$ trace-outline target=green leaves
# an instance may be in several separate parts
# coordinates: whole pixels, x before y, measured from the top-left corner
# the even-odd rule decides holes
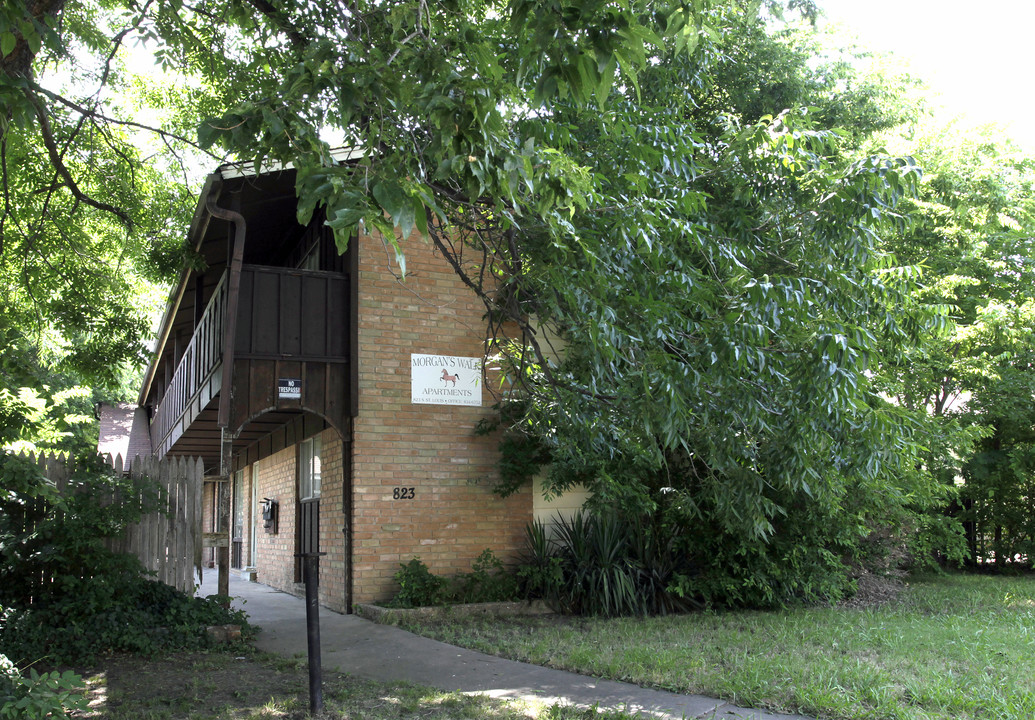
[[[62,49],[61,40],[54,28],[56,24],[55,16],[30,14],[30,6],[25,3],[9,3],[0,9],[0,60],[11,55],[19,41],[24,42],[30,54],[35,57],[45,47],[52,52],[59,53]],[[45,5],[41,8],[32,7],[31,12],[45,12]]]
[[[518,428],[550,448],[552,491],[587,483],[600,506],[653,507],[669,496],[678,506],[678,523],[706,523],[729,558],[752,552],[768,577],[780,575],[787,588],[769,596],[753,585],[752,599],[810,595],[812,583],[824,583],[836,596],[839,560],[822,548],[832,537],[818,533],[782,551],[810,559],[781,572],[779,555],[766,549],[783,530],[844,517],[847,487],[859,495],[861,521],[837,536],[847,549],[879,518],[881,484],[898,483],[918,451],[916,436],[873,390],[870,373],[877,353],[894,356],[932,325],[906,298],[917,274],[899,267],[880,245],[881,234],[904,225],[900,207],[920,175],[910,159],[877,156],[852,164],[836,156],[840,136],[812,125],[805,112],[787,112],[715,131],[693,123],[694,97],[674,69],[661,65],[650,69],[649,95],[612,103],[604,120],[576,105],[541,123],[537,138],[565,138],[561,123],[571,123],[581,144],[563,145],[565,153],[587,168],[592,184],[565,232],[523,234],[523,312],[537,318],[536,336],[564,338],[564,356],[535,357],[526,347],[514,346],[511,361],[527,413]]]
[[[373,186],[372,193],[380,206],[389,216],[395,226],[399,228],[403,237],[408,237],[413,228],[415,220],[415,204],[422,212],[424,207],[418,198],[416,202],[405,192],[401,183],[393,179],[386,179]]]
[[[914,231],[903,209],[923,180],[907,153],[848,156],[868,133],[891,122],[869,84],[860,91],[847,65],[816,67],[808,44],[771,36],[756,3],[555,0],[356,3],[345,13],[329,0],[271,8],[245,2],[202,9],[180,2],[149,4],[126,22],[159,47],[160,61],[193,74],[197,94],[183,100],[177,122],[194,125],[202,148],[262,167],[291,164],[296,170],[299,222],[323,215],[342,250],[357,233],[380,234],[405,274],[406,245],[417,233],[428,238],[483,301],[512,383],[502,387],[522,400],[519,429],[552,451],[555,483],[588,482],[602,501],[649,509],[669,487],[681,519],[700,518],[721,535],[768,542],[783,528],[805,526],[796,507],[825,518],[860,517],[874,507],[842,512],[849,488],[872,500],[874,488],[917,458],[919,442],[873,388],[874,368],[909,365],[916,340],[944,331],[946,306],[977,316],[962,290],[975,279],[961,268],[958,282],[942,275],[944,297],[914,295],[925,252],[889,254],[885,237]],[[33,239],[31,216],[50,213],[55,228],[86,256],[122,257],[108,227],[82,214],[41,172],[34,187],[18,187],[11,220]],[[32,269],[42,277],[31,296],[53,299],[47,315],[80,329],[97,351],[114,352],[96,329],[115,327],[121,340],[135,335],[117,313],[82,313],[72,283],[44,271],[42,252]],[[1021,203],[1000,203],[993,183],[984,209],[1011,244],[986,285],[999,293],[1030,269],[1010,259],[1031,256],[1016,229],[1026,227],[1028,209]],[[141,196],[122,146],[109,131],[77,173],[129,200]],[[47,29],[5,12],[0,23],[0,51],[21,39],[49,48]],[[966,209],[944,202],[931,209],[930,223],[945,223],[944,240],[969,231]],[[82,15],[76,39],[106,57],[108,38]],[[45,166],[39,140],[29,140],[8,158],[24,167]],[[80,137],[75,120],[56,121],[62,143]],[[828,557],[814,547],[801,566],[829,568]],[[930,177],[950,198],[957,179],[949,172]],[[81,284],[99,297],[112,287],[95,279]],[[4,99],[22,92],[6,77]]]
[[[34,668],[29,668],[28,676],[18,670],[5,655],[0,654],[0,718],[15,720],[44,720],[51,717],[60,717],[74,711],[87,711],[90,702],[81,677],[70,670],[40,673]]]
[[[1023,509],[1031,474],[1032,423],[1035,413],[1032,397],[1030,315],[1033,281],[1030,264],[1032,211],[1031,190],[1035,176],[1030,162],[1005,140],[985,130],[965,132],[931,127],[914,132],[907,143],[924,169],[916,200],[907,201],[911,222],[885,237],[886,247],[904,262],[922,268],[919,285],[905,295],[906,301],[937,321],[911,332],[922,341],[905,361],[880,363],[876,368],[879,386],[903,405],[933,416],[925,421],[933,443],[923,465],[953,488],[962,476],[967,482],[960,488],[970,509],[956,513],[958,519],[970,522],[969,560],[975,564],[990,552],[1001,560],[1026,551],[1033,536]]]
[[[91,453],[78,461],[64,492],[58,496],[34,464],[35,477],[24,482],[28,463],[6,453],[0,455],[0,485],[14,491],[0,495],[0,602],[6,610],[2,635],[4,650],[18,664],[42,662],[51,666],[82,665],[104,652],[152,653],[167,650],[199,648],[207,643],[204,627],[214,624],[239,623],[246,634],[250,630],[243,613],[222,607],[217,601],[191,597],[148,577],[135,556],[110,551],[106,543],[156,507],[160,492],[156,482],[114,473]],[[69,676],[32,676],[16,697],[29,699],[21,708],[37,709],[40,717],[52,717],[58,703],[67,704],[71,682]],[[0,663],[0,706],[13,712],[0,717],[38,717],[5,706],[2,688],[6,668]]]
[[[570,98],[579,103],[595,102],[602,107],[606,104],[616,78],[616,69],[621,68],[624,80],[637,87],[639,70],[647,64],[648,55],[662,49],[664,43],[657,31],[638,14],[598,0],[514,0],[509,4],[511,32],[516,36],[528,38],[532,42],[519,46],[519,77],[535,77],[534,105],[542,105],[555,99],[564,100]],[[692,49],[687,42],[680,49]]]

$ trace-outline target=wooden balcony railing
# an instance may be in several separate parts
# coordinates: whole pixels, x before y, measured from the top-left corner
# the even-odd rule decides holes
[[[218,393],[220,379],[216,371],[221,364],[224,338],[225,310],[227,295],[226,272],[218,283],[199,323],[173,375],[166,391],[153,416],[151,424],[153,444],[157,455],[162,456],[182,433],[185,428],[181,422],[185,412],[202,389],[208,389],[209,399]],[[207,401],[197,408],[198,414],[204,407]]]
[[[249,265],[241,267],[237,315],[233,372],[248,375],[247,363],[293,362],[318,363],[344,368],[347,361],[347,277],[340,273]],[[227,277],[224,273],[181,360],[172,376],[170,383],[153,416],[151,430],[154,452],[160,457],[168,453],[221,390],[224,377],[222,371],[228,287]],[[326,392],[344,394],[344,387],[327,385]],[[277,378],[272,378],[266,394],[275,392]],[[336,397],[326,402],[340,406],[345,399]],[[267,401],[259,399],[258,405],[268,405]],[[346,376],[336,370],[335,378]]]

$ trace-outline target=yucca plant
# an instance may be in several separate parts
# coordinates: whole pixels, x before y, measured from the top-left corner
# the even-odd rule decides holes
[[[521,587],[521,593],[528,600],[543,599],[552,607],[559,607],[559,596],[563,581],[562,560],[557,556],[555,544],[547,527],[541,520],[536,519],[525,527],[525,550],[519,559],[517,574]]]
[[[686,597],[672,588],[678,577],[688,577],[696,574],[696,570],[685,552],[681,552],[678,533],[671,528],[658,522],[657,518],[641,517],[631,523],[630,544],[630,554],[636,570],[635,580],[637,592],[644,602],[646,614],[657,615],[699,609],[704,606],[692,598]]]
[[[677,577],[692,574],[690,563],[678,549],[678,537],[671,529],[649,516],[628,519],[618,513],[608,511],[592,514],[581,511],[568,518],[560,517],[551,529],[539,520],[526,527],[526,551],[518,574],[524,580],[526,597],[542,597],[557,611],[575,614],[612,616],[659,614],[684,611],[696,605],[692,602],[669,589]]]
[[[612,616],[644,613],[644,608],[636,590],[634,579],[635,571],[629,555],[629,526],[615,513],[588,514],[580,511],[569,520],[562,519],[557,528],[557,537],[564,576],[562,601],[570,613]]]

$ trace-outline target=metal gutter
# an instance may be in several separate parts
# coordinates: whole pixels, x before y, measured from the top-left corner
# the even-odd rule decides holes
[[[248,177],[295,169],[294,163],[284,163],[272,161],[258,169],[254,161],[240,163],[228,163],[221,166],[217,169],[217,173],[221,175],[223,179],[228,179]],[[362,149],[354,147],[338,147],[330,150],[330,156],[336,163],[341,164],[364,157],[366,154]]]
[[[230,400],[232,393],[232,377],[236,332],[237,309],[239,298],[241,270],[246,233],[246,222],[244,216],[239,212],[219,207],[215,196],[208,195],[206,207],[211,216],[233,223],[235,230],[233,255],[230,264],[228,280],[224,327],[222,381],[219,400],[217,423],[225,432],[229,422]]]

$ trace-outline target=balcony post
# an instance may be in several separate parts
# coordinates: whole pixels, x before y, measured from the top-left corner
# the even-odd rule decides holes
[[[216,490],[220,532],[225,535],[226,541],[220,543],[217,550],[218,572],[217,593],[229,603],[229,586],[230,552],[229,544],[230,532],[230,487],[232,442],[224,428],[222,432],[221,453],[219,479]]]

